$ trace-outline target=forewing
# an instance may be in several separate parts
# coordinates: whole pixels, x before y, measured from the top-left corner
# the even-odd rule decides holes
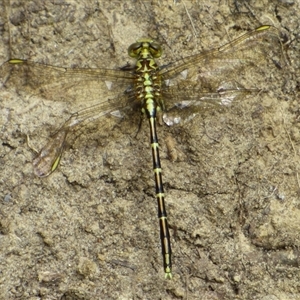
[[[246,88],[261,88],[264,84],[264,78],[272,72],[277,70],[284,65],[284,58],[282,48],[277,29],[271,26],[263,26],[244,35],[221,47],[182,59],[161,69],[160,73],[166,86],[174,86],[180,84],[180,82],[185,81],[184,86],[186,88],[197,90],[201,87],[202,92],[211,93],[217,92],[225,84],[229,82],[238,82],[241,84],[252,84]],[[256,75],[260,74],[260,76],[252,76]]]
[[[84,102],[100,99],[106,99],[111,98],[125,90],[132,82],[135,76],[128,71],[103,69],[87,69],[75,68],[77,69],[58,67],[41,64],[26,60],[12,59],[3,64],[0,68],[0,78],[2,78],[3,85],[21,92],[23,91],[30,95],[40,96],[46,99],[57,101]]]

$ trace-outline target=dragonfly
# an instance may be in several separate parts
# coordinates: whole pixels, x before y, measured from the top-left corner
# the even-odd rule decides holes
[[[162,48],[160,44],[149,38],[140,38],[128,48],[128,55],[136,60],[135,66],[131,68],[110,69],[100,68],[67,68],[48,65],[21,59],[10,59],[0,67],[0,74],[4,87],[17,89],[28,94],[51,100],[84,103],[97,103],[74,112],[49,139],[45,146],[39,151],[33,162],[34,173],[39,177],[46,177],[56,170],[68,141],[77,136],[90,124],[97,121],[101,130],[107,130],[108,126],[121,118],[139,112],[148,119],[149,126],[155,184],[155,195],[157,202],[163,267],[166,279],[172,279],[172,254],[171,241],[167,216],[157,133],[157,124],[160,119],[169,126],[176,125],[186,118],[210,107],[225,107],[234,102],[238,102],[259,91],[259,87],[251,88],[245,88],[239,82],[246,78],[249,70],[263,69],[266,75],[271,68],[280,69],[282,65],[282,48],[277,28],[269,25],[264,25],[220,47],[193,55],[159,67],[155,60],[162,56]]]

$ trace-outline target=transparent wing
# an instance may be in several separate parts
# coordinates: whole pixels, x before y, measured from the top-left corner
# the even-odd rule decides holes
[[[67,139],[70,144],[70,141],[82,133],[85,128],[90,124],[96,123],[104,132],[110,128],[115,123],[117,118],[123,117],[125,113],[129,114],[133,110],[135,105],[138,105],[133,96],[123,95],[112,100],[105,101],[81,110],[71,115],[71,116],[54,135],[50,138],[48,142],[41,150],[33,161],[34,171],[35,174],[40,177],[44,177],[49,175],[58,167]]]
[[[131,73],[127,71],[103,69],[85,69],[77,68],[75,69],[58,67],[36,63],[26,60],[12,59],[0,66],[0,75],[5,86],[9,88],[13,88],[19,91],[23,91],[31,95],[41,96],[46,99],[57,101],[82,102],[91,101],[99,99],[108,99],[117,94],[123,91],[132,83],[135,76]]]
[[[133,108],[136,103],[132,90],[127,88],[133,83],[135,76],[128,71],[101,69],[71,69],[41,64],[25,60],[13,59],[5,63],[0,68],[0,75],[5,86],[30,95],[40,96],[48,100],[61,101],[78,102],[84,104],[96,100],[101,102],[74,113],[50,139],[48,142],[41,150],[33,161],[34,171],[37,176],[42,177],[47,176],[53,172],[57,167],[66,144],[77,137],[89,124],[95,121],[104,130],[116,121],[118,115],[120,118],[125,111]]]
[[[170,88],[164,89],[162,93],[164,99],[168,99],[167,102],[163,117],[165,123],[170,126],[187,121],[202,111],[206,111],[209,109],[219,109],[223,107],[231,105],[234,102],[245,99],[254,94],[256,94],[261,90],[255,89],[246,89],[235,82],[229,82],[221,86],[214,92],[204,92],[199,88],[190,89]]]
[[[171,96],[166,102],[167,109],[173,107],[181,97],[187,100],[192,100],[195,105],[199,105],[198,101],[206,105],[208,103],[216,104],[222,101],[223,96],[220,91],[224,94],[226,90],[230,90],[237,97],[230,97],[234,100],[240,98],[246,90],[242,87],[251,82],[251,86],[255,89],[260,89],[265,83],[266,77],[271,77],[271,73],[283,67],[285,63],[282,48],[277,29],[271,26],[262,26],[248,33],[219,48],[182,59],[161,69],[160,73],[164,82],[164,86],[163,90],[167,97]],[[235,82],[238,82],[237,88],[234,88]],[[175,85],[178,92],[174,89]],[[214,95],[209,96],[210,92]]]

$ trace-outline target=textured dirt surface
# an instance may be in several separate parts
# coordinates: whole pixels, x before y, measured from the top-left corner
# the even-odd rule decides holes
[[[278,73],[268,91],[246,100],[224,111],[207,111],[183,126],[171,128],[160,126],[158,130],[168,213],[171,230],[174,264],[172,281],[164,280],[161,255],[149,136],[146,121],[136,138],[138,123],[115,127],[111,132],[88,132],[66,150],[59,169],[50,176],[43,179],[35,177],[32,170],[33,148],[39,149],[74,108],[71,104],[43,100],[31,95],[21,95],[2,86],[0,93],[0,287],[0,299],[204,299],[258,299],[269,300],[300,299],[299,250],[300,215],[299,196],[300,148],[299,119],[300,9],[298,1],[140,1],[5,1],[0,3],[0,64],[13,56],[59,66],[116,68],[126,65],[129,60],[126,48],[140,36],[149,36],[164,44],[165,54],[159,63],[164,64],[186,56],[219,46],[263,24],[271,24],[279,29],[288,63],[285,69]],[[168,155],[168,147],[172,150],[173,162]]]

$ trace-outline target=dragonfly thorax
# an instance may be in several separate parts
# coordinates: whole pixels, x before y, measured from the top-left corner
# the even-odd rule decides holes
[[[156,118],[156,111],[160,110],[164,110],[164,106],[163,101],[161,95],[161,87],[162,83],[161,81],[161,77],[158,73],[158,67],[153,57],[149,57],[145,58],[139,58],[136,63],[135,74],[136,72],[135,89],[137,97],[141,102],[142,112],[146,114],[148,118],[152,117]]]

